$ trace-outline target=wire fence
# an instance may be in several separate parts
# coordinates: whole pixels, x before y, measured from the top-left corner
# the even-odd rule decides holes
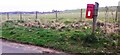
[[[79,24],[75,22],[81,21],[92,21],[92,19],[86,19],[86,13],[85,9],[80,9],[76,11],[71,11],[67,10],[69,11],[65,11],[57,12],[58,11],[50,12],[37,12],[39,11],[35,12],[29,12],[23,13],[25,12],[20,12],[12,14],[8,12],[6,12],[0,15],[0,22],[3,22],[9,20],[22,20],[27,22],[27,21],[29,22],[38,20],[36,21],[39,21],[43,25],[47,24],[47,25],[52,22],[55,21],[61,22],[65,23],[66,21],[69,22],[73,22],[73,24],[76,23],[77,26]],[[119,9],[120,10],[118,6],[116,9],[115,9],[107,7],[103,8],[105,9],[100,9],[98,13],[97,22],[97,28],[98,26],[102,29],[103,29],[103,32],[106,33],[120,33],[120,28],[119,30],[120,26],[120,13]],[[92,25],[92,23],[90,23],[88,22],[88,23]],[[99,26],[100,24],[102,26]]]
[[[54,12],[49,12],[45,13],[45,12],[42,13],[38,12],[34,12],[31,14],[26,13],[22,12],[19,12],[15,14],[13,14],[9,12],[2,13],[0,14],[1,20],[1,21],[10,20],[19,20],[30,21],[37,20],[43,22],[47,21],[45,22],[49,21],[54,21],[58,20],[59,21],[64,21],[62,22],[67,21],[78,21],[87,20],[85,17],[85,13],[86,15],[85,10],[86,9],[81,9],[76,12],[75,10],[75,12],[73,11],[68,11]],[[120,11],[118,10],[120,10],[118,6],[116,10],[110,10],[113,8],[108,8],[106,7],[104,11],[99,11],[98,13],[98,17],[96,18],[100,21],[107,22],[114,22],[112,23],[117,22],[119,23],[120,21]]]

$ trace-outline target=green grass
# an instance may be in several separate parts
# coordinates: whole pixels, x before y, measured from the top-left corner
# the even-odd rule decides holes
[[[91,53],[96,52],[96,53],[101,52],[116,52],[120,51],[119,48],[116,47],[117,46],[119,47],[120,45],[120,34],[115,34],[117,33],[111,34],[106,35],[100,32],[100,29],[99,29],[96,31],[100,33],[95,33],[95,35],[91,35],[91,29],[86,29],[85,28],[86,32],[83,32],[82,28],[80,29],[71,29],[70,31],[64,30],[63,32],[56,30],[51,29],[47,29],[31,27],[28,28],[28,27],[19,26],[15,25],[19,22],[4,22],[2,28],[1,30],[0,28],[0,36],[3,36],[1,37],[9,40],[13,40],[19,42],[32,44],[55,49],[67,52],[78,53],[88,53],[93,52]],[[69,10],[69,11],[61,13],[58,13],[58,21],[63,23],[68,24],[73,23],[75,21],[79,21],[80,19],[80,10],[74,11]],[[39,14],[38,16],[38,20],[42,22],[43,23],[49,23],[47,22],[52,21],[56,20],[55,18],[55,14]],[[32,15],[28,14],[24,14],[23,16],[23,20],[26,21],[31,21],[35,20],[35,16],[33,13]],[[105,19],[105,12],[99,12],[99,13],[97,20],[99,21],[103,21],[104,23]],[[115,12],[112,13],[114,14],[112,17],[111,12],[108,12],[107,22],[108,20],[108,22],[112,22],[114,23],[113,19],[115,18]],[[15,14],[17,15],[10,15],[10,19],[13,20],[19,20],[19,14]],[[91,23],[92,19],[89,20],[85,18],[85,11],[84,9],[83,16],[83,20],[85,20],[90,23]],[[6,20],[6,15],[0,15],[0,17],[3,19],[0,21],[6,21],[7,19]]]
[[[71,21],[79,21],[81,19],[80,16],[80,10],[74,10],[76,11],[72,10],[74,11],[70,10],[68,11],[58,13],[58,19],[60,22]],[[44,23],[49,22],[47,21],[52,21],[56,20],[55,14],[38,14],[38,19],[36,19]],[[115,16],[116,16],[115,12],[109,12],[106,14],[109,16],[106,16],[107,18],[106,17],[107,22],[111,22],[114,23],[115,22],[114,19],[115,21]],[[23,14],[23,20],[27,21],[31,21],[35,20],[35,14]],[[104,22],[105,20],[105,16],[105,12],[99,12],[98,15],[97,19]],[[21,19],[19,18],[19,14],[14,14],[16,15],[10,14],[10,19],[13,20],[17,20]],[[0,15],[0,16],[2,19],[2,21],[7,20],[7,19],[6,15]],[[83,16],[82,20],[89,20],[85,18],[85,14],[86,14],[84,9],[83,14],[82,18]],[[113,13],[113,15],[111,14]]]
[[[80,14],[79,10],[76,12],[71,11],[73,12],[62,12],[58,13],[58,19],[60,22],[71,21],[79,21],[80,19]],[[51,14],[38,14],[38,19],[36,19],[44,23],[49,21],[53,21],[57,19],[56,18],[55,13]],[[23,19],[21,19],[27,21],[31,21],[35,20],[35,14],[24,14],[22,15]],[[19,14],[10,14],[9,17],[10,15],[10,20],[20,20]],[[7,20],[7,15],[0,15],[0,16],[2,19],[2,21]],[[83,18],[81,19],[85,20],[85,13],[83,13]]]
[[[32,44],[41,46],[55,49],[60,50],[65,52],[78,53],[85,53],[96,52],[96,53],[104,51],[102,52],[117,52],[116,49],[106,49],[110,47],[118,46],[117,40],[120,40],[117,38],[120,38],[120,35],[118,35],[112,36],[116,38],[115,40],[116,42],[114,43],[112,39],[114,38],[105,38],[100,35],[104,35],[103,36],[105,35],[101,33],[99,34],[91,35],[91,31],[90,30],[92,29],[87,28],[89,29],[85,29],[86,31],[87,32],[83,32],[81,29],[79,30],[63,31],[63,32],[56,30],[51,29],[47,29],[32,27],[26,27],[15,25],[19,22],[10,21],[12,22],[8,21],[10,22],[4,22],[2,28],[2,38],[8,39],[9,40],[13,40],[19,42]],[[114,44],[111,44],[112,43]]]

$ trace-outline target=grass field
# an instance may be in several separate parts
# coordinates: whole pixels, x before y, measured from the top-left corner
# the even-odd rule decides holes
[[[107,35],[103,33],[99,27],[95,27],[97,28],[95,33],[93,34],[91,34],[92,27],[91,29],[92,21],[92,19],[86,19],[85,16],[85,12],[83,12],[83,16],[82,20],[85,20],[82,22],[77,22],[82,19],[80,17],[80,12],[76,11],[78,12],[68,12],[58,13],[58,23],[52,23],[56,25],[54,28],[48,27],[49,28],[38,27],[38,25],[29,27],[30,26],[22,26],[18,24],[23,24],[30,23],[27,21],[33,21],[30,24],[35,20],[35,15],[25,14],[23,16],[22,23],[19,19],[19,14],[14,15],[10,15],[10,21],[5,21],[7,20],[6,15],[0,15],[0,17],[3,19],[0,21],[4,21],[2,23],[2,29],[0,29],[2,33],[2,38],[3,38],[14,41],[24,43],[36,45],[50,48],[55,49],[66,52],[71,53],[118,53],[120,50],[120,34],[118,33],[113,33],[107,34]],[[50,24],[51,21],[56,21],[55,14],[39,14],[37,20],[41,22],[41,23],[45,23]],[[110,11],[107,17],[107,21],[110,22],[114,23],[115,13],[114,11],[112,16]],[[98,19],[98,21],[102,21],[104,23],[105,16],[105,12],[99,12]],[[78,28],[76,27],[72,28],[71,29],[71,24],[75,24],[77,27],[77,24],[78,24],[82,25]],[[65,27],[65,28],[59,30],[58,27],[63,25],[59,25],[62,24],[66,24]],[[88,26],[87,24],[88,22]],[[64,25],[62,26],[64,27]]]
[[[59,13],[58,16],[58,20],[59,18],[61,22],[62,21],[65,20],[63,21],[70,20],[79,20],[80,18],[80,14],[78,13]],[[38,21],[39,19],[42,20],[40,19],[45,20],[55,20],[56,16],[55,18],[55,14],[39,14],[38,17]],[[25,14],[23,16],[23,20],[30,20],[28,19],[34,20],[35,19],[35,15],[32,14],[32,15],[27,14],[29,15]],[[19,19],[19,14],[17,15],[10,15],[10,19],[14,20]],[[2,20],[6,20],[7,16],[6,18],[6,15],[2,15]]]

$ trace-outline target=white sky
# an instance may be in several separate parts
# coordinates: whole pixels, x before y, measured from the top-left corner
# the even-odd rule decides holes
[[[90,4],[93,3],[94,5],[95,2],[99,2],[100,6],[100,7],[111,6],[117,6],[118,5],[118,1],[120,1],[120,0],[0,0],[0,12],[9,11],[50,11],[54,9],[57,10],[62,10],[71,9],[75,9],[86,8],[86,6],[89,2]]]

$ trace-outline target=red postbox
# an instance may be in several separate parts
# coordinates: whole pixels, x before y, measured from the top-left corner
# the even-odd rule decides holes
[[[91,19],[93,18],[94,10],[94,4],[87,4],[86,14],[86,18]]]

